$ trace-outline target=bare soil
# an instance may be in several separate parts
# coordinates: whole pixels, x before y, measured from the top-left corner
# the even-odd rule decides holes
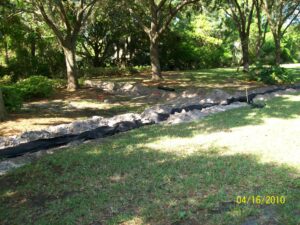
[[[6,121],[0,123],[0,136],[8,136],[17,135],[27,131],[39,130],[47,128],[49,126],[69,123],[78,120],[94,116],[101,116],[108,117],[122,113],[138,111],[143,109],[148,106],[145,100],[141,99],[129,99],[125,97],[112,95],[104,92],[98,89],[84,88],[72,93],[62,90],[57,90],[54,95],[47,99],[39,99],[24,103],[23,108],[19,111],[14,113],[10,113]]]
[[[114,95],[104,92],[98,89],[87,88],[83,88],[75,92],[68,92],[63,89],[57,90],[49,99],[37,99],[25,103],[23,107],[19,112],[11,113],[5,122],[0,123],[0,136],[8,136],[17,135],[27,131],[39,130],[47,128],[49,126],[69,123],[79,119],[83,119],[94,116],[101,116],[108,117],[129,112],[139,112],[143,110],[148,106],[166,101],[160,98],[154,98],[140,97],[132,98]],[[139,82],[148,87],[156,87],[160,85],[174,88],[178,91],[187,90],[191,88],[201,89],[205,92],[212,89],[221,89],[228,92],[256,87],[260,84],[253,82],[245,81],[244,77],[239,73],[235,73],[234,70],[215,70],[204,70],[200,72],[182,72],[178,71],[170,72],[164,72],[164,80],[160,81],[152,81],[149,74],[141,74],[133,76],[123,76],[103,77],[100,79],[104,81],[121,82]]]

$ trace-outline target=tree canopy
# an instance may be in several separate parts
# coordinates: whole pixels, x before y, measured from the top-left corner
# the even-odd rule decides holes
[[[1,2],[0,41],[1,52],[0,59],[0,76],[11,75],[14,81],[36,74],[52,77],[67,78],[68,82],[68,90],[75,90],[78,85],[78,78],[83,75],[82,70],[92,67],[111,67],[152,66],[152,79],[161,79],[161,70],[210,68],[214,67],[237,66],[242,65],[245,71],[249,70],[250,65],[258,62],[262,64],[276,64],[288,62],[299,62],[299,26],[300,2],[295,0],[276,1],[272,0],[217,0],[213,1],[197,0],[133,0],[127,1],[97,0],[59,1],[53,0],[41,1],[25,0],[19,1],[7,0]]]

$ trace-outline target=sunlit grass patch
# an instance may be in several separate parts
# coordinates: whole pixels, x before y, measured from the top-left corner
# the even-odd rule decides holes
[[[299,93],[296,94],[280,97],[267,102],[267,107],[261,109],[241,108],[210,116],[203,120],[173,126],[167,125],[152,125],[104,139],[64,150],[42,159],[31,165],[26,166],[0,178],[0,219],[3,224],[205,224],[241,224],[250,218],[254,218],[258,224],[266,224],[275,219],[280,224],[299,224],[300,181],[299,152],[300,114]],[[286,196],[286,203],[282,205],[269,205],[235,204],[236,196],[267,196],[265,195]]]

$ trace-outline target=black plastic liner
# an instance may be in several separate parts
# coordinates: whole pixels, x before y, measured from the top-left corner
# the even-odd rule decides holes
[[[140,127],[143,124],[139,121],[132,122],[127,121],[121,122],[112,127],[106,126],[101,127],[88,131],[82,133],[77,135],[66,135],[58,137],[47,139],[42,139],[26,143],[0,150],[0,157],[10,158],[19,156],[29,152],[35,152],[41,150],[46,150],[52,148],[63,146],[71,142],[78,141],[82,141],[101,138],[111,136],[120,132],[126,132],[126,131]]]
[[[116,124],[112,127],[104,126],[88,131],[82,133],[77,135],[66,135],[54,138],[46,139],[42,139],[18,145],[19,146],[10,147],[0,150],[0,157],[10,158],[19,156],[30,152],[34,152],[42,150],[46,150],[52,148],[63,146],[71,142],[78,141],[82,141],[101,138],[107,137],[121,132],[125,132],[129,130],[135,129],[145,125],[153,124],[155,122],[146,124],[138,120],[136,121],[128,121],[120,122]],[[233,97],[227,100],[226,106],[235,102],[246,102],[251,103],[256,96],[285,90],[289,88],[300,89],[300,84],[283,87],[277,87],[273,89],[262,92],[251,93],[247,96]],[[187,106],[180,108],[173,108],[170,114],[158,114],[158,122],[167,120],[170,115],[183,110],[190,111],[195,109],[199,110],[217,105],[219,105],[215,103],[204,103],[206,104],[192,105]]]

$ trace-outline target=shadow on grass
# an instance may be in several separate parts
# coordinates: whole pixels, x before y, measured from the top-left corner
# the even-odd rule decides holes
[[[216,84],[223,84],[228,82],[229,81],[246,81],[247,79],[246,74],[240,71],[238,73],[236,69],[230,69],[226,68],[228,69],[211,69],[207,70],[191,71],[187,72],[190,74],[192,74],[195,80],[202,81],[209,84],[215,83]]]
[[[87,117],[91,117],[96,115],[101,116],[108,117],[124,113],[136,111],[140,110],[144,108],[144,106],[139,106],[127,104],[117,105],[112,105],[108,108],[103,109],[94,107],[79,108],[71,107],[70,108],[69,103],[61,102],[56,102],[54,103],[48,104],[44,106],[36,107],[32,107],[25,111],[21,111],[17,113],[13,113],[11,116],[11,120],[19,119],[38,118],[47,118],[51,117],[62,118],[72,118]]]
[[[291,97],[278,97],[274,99],[267,102],[265,107],[261,109],[254,109],[249,107],[228,111],[222,114],[222,116],[218,115],[214,115],[205,120],[204,125],[207,131],[212,132],[218,130],[224,130],[236,127],[251,125],[256,125],[263,124],[266,119],[274,118],[283,119],[293,119],[299,117],[300,113],[300,105],[298,101],[294,101],[289,98]]]
[[[207,149],[200,146],[193,149],[193,153],[188,153],[189,145],[178,146],[174,149],[168,149],[162,145],[160,150],[152,148],[147,145],[162,137],[193,137],[196,131],[210,132],[248,125],[257,125],[263,123],[265,118],[278,118],[291,119],[299,116],[300,108],[298,103],[286,97],[281,97],[268,102],[268,107],[260,110],[252,110],[248,108],[229,111],[222,114],[212,116],[198,123],[182,124],[174,126],[149,126],[88,144],[84,144],[74,148],[70,148],[40,160],[32,165],[23,167],[12,173],[0,178],[0,220],[2,224],[206,224],[252,224],[282,224],[288,224],[295,225],[300,223],[300,171],[290,167],[260,162],[259,158],[253,155],[239,154],[225,156],[219,153],[231,150],[220,147]],[[286,203],[281,205],[254,205],[250,204],[240,205],[233,204],[238,196],[285,196]]]
[[[154,141],[162,137],[168,137],[173,138],[180,137],[184,138],[193,137],[195,133],[211,133],[221,131],[230,131],[230,129],[235,128],[242,127],[250,125],[260,125],[264,123],[266,119],[274,118],[281,119],[292,119],[296,118],[300,116],[300,105],[298,101],[293,101],[288,97],[278,97],[269,101],[268,100],[266,107],[261,109],[255,109],[248,107],[230,110],[228,111],[211,115],[201,120],[188,123],[188,125],[184,123],[176,125],[154,125],[152,129],[140,128],[140,130],[147,129],[147,131],[150,135],[145,136],[145,142]]]
[[[171,152],[164,149],[156,150],[143,146],[149,142],[148,133],[144,131],[133,131],[128,134],[123,134],[103,140],[99,142],[82,145],[75,148],[65,150],[56,154],[42,159],[32,165],[21,168],[10,174],[0,178],[0,219],[3,224],[231,224],[242,224],[250,218],[260,224],[297,224],[299,220],[300,183],[299,172],[292,168],[260,163],[258,158],[252,155],[240,155],[222,156],[219,152],[227,149],[198,149],[192,154],[185,154],[186,146]],[[238,196],[285,196],[287,202],[282,205],[255,206],[251,204],[239,205],[233,204]]]

